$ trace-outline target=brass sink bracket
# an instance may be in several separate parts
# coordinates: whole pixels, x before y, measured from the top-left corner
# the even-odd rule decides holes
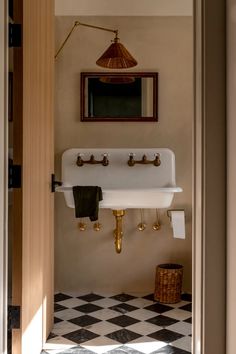
[[[136,164],[142,164],[146,165],[147,164],[151,164],[157,167],[160,166],[161,162],[160,158],[160,154],[159,153],[155,153],[154,156],[155,158],[152,160],[148,160],[146,155],[144,154],[141,160],[135,160],[134,156],[136,155],[132,153],[129,154],[129,159],[127,163],[130,167],[132,167]]]
[[[123,234],[122,227],[122,219],[125,214],[125,210],[113,210],[113,215],[115,216],[116,220],[116,229],[114,230],[115,244],[116,251],[117,253],[121,253],[122,245],[122,238]]]

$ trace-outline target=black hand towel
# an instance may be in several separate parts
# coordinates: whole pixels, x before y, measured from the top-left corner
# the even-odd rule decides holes
[[[75,214],[77,218],[82,217],[89,217],[91,221],[96,221],[98,218],[99,201],[103,200],[101,187],[95,186],[75,186],[71,189],[73,189],[73,193],[75,205]]]

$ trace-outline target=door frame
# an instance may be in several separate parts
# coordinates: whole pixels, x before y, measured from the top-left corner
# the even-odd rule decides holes
[[[8,286],[7,271],[7,259],[8,255],[7,240],[7,221],[8,215],[7,216],[8,209],[7,190],[7,148],[8,144],[7,123],[6,118],[8,114],[7,103],[7,98],[6,91],[7,93],[8,65],[8,48],[6,38],[7,40],[7,8],[5,0],[0,0],[0,353],[7,353],[7,302],[8,297],[7,290]]]
[[[226,256],[225,243],[225,160],[225,56],[225,0],[194,0],[195,14],[194,18],[195,24],[194,42],[195,52],[195,112],[194,147],[193,151],[194,157],[194,181],[193,260],[194,325],[194,354],[205,354],[210,353],[225,354],[225,301],[225,260]],[[6,340],[7,328],[6,324],[7,302],[7,246],[6,242],[7,228],[7,187],[6,183],[7,167],[7,132],[6,121],[7,107],[6,103],[7,79],[7,45],[6,41],[7,29],[6,0],[0,0],[0,115],[0,195],[5,197],[0,199],[0,310],[0,351],[6,353]],[[221,173],[213,174],[216,168]],[[213,199],[214,188],[217,193]],[[214,321],[216,316],[219,321]]]
[[[193,251],[193,292],[194,296],[193,341],[193,354],[226,354],[226,348],[226,5],[225,0],[194,0],[194,24],[194,61],[195,100],[194,115],[194,146],[193,150],[194,158],[194,186]]]

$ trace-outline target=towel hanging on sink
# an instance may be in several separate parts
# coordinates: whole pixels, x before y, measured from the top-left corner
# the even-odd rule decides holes
[[[103,199],[101,187],[95,186],[73,186],[72,191],[73,189],[73,193],[75,205],[75,215],[77,218],[84,217],[89,217],[91,221],[95,221],[98,220],[99,201]]]

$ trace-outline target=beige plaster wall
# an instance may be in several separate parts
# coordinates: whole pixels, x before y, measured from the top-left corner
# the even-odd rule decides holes
[[[112,36],[108,33],[81,27],[75,32],[56,63],[55,102],[55,147],[56,173],[60,178],[60,160],[62,152],[70,147],[167,147],[173,150],[176,156],[176,175],[177,185],[183,188],[183,192],[174,197],[173,208],[184,208],[186,213],[186,225],[187,235],[186,240],[173,239],[171,227],[165,210],[161,211],[162,228],[158,233],[151,229],[156,216],[154,210],[145,211],[145,217],[148,227],[143,233],[136,229],[140,219],[139,210],[128,210],[124,220],[124,233],[123,250],[120,255],[115,254],[112,231],[115,225],[111,210],[100,210],[100,221],[103,225],[103,230],[97,233],[92,229],[92,224],[88,221],[87,231],[81,232],[77,228],[78,221],[74,216],[74,210],[66,207],[62,193],[56,193],[55,198],[55,284],[56,290],[76,292],[81,291],[126,291],[139,292],[152,291],[154,287],[155,268],[158,263],[175,262],[184,264],[184,291],[191,292],[191,251],[192,177],[192,133],[193,111],[193,30],[192,17],[79,17],[81,21],[112,28],[119,28],[121,41],[139,62],[138,66],[129,71],[159,71],[159,123],[80,123],[80,71],[101,71],[95,64],[96,60],[109,44]],[[76,17],[56,17],[56,48],[61,43]]]
[[[170,0],[121,0],[118,1],[114,0],[55,0],[55,12],[56,16],[104,16],[175,16],[191,16],[192,14],[193,2],[188,0],[180,0],[176,1]]]

